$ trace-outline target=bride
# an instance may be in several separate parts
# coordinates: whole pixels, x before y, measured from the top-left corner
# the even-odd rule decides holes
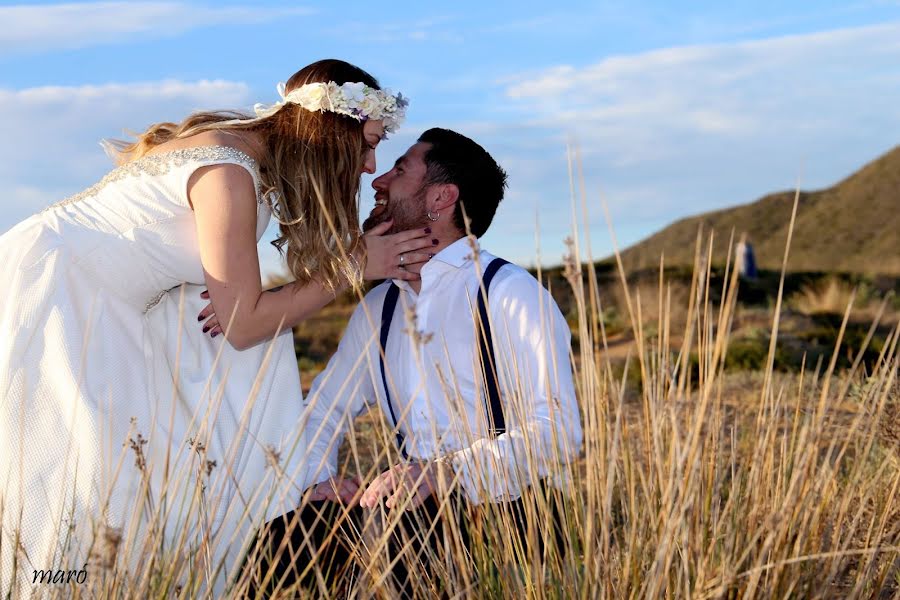
[[[0,476],[0,594],[29,595],[53,585],[98,581],[107,568],[144,578],[144,557],[152,556],[178,580],[202,571],[200,585],[221,589],[252,527],[295,508],[319,465],[304,465],[305,436],[301,421],[301,392],[290,329],[362,279],[415,278],[414,270],[396,266],[424,263],[432,240],[425,229],[383,236],[390,223],[362,237],[358,222],[359,175],[375,171],[375,147],[403,118],[406,100],[383,90],[367,72],[339,60],[322,60],[301,69],[280,90],[283,99],[270,107],[256,105],[256,118],[234,113],[196,113],[179,122],[152,125],[131,144],[116,144],[120,165],[95,185],[27,219],[0,236],[0,276],[7,286],[0,308]],[[294,283],[263,291],[256,246],[273,214],[281,228],[275,244],[285,256]],[[200,329],[196,319],[209,302],[222,320]]]

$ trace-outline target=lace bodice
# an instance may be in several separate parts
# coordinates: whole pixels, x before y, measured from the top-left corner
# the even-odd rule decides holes
[[[258,168],[254,159],[245,153],[235,148],[226,146],[200,146],[178,149],[162,153],[146,155],[136,160],[125,163],[112,170],[97,183],[82,191],[45,208],[44,211],[79,201],[96,194],[110,183],[143,174],[162,176],[167,174],[171,168],[184,165],[194,161],[200,161],[211,160],[215,162],[229,162],[221,159],[232,159],[236,162],[251,166],[254,172],[258,172]],[[264,200],[255,175],[254,179],[257,186],[257,200],[261,205]]]

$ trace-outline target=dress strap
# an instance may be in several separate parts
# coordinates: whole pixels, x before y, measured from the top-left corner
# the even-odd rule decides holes
[[[194,171],[202,167],[220,164],[236,164],[246,169],[253,179],[258,205],[266,204],[263,196],[258,163],[250,156],[244,152],[234,147],[219,145],[210,146],[200,146],[178,149],[157,155],[161,157],[169,156],[175,167],[192,162],[194,167],[184,174],[183,187],[186,191],[187,183]]]

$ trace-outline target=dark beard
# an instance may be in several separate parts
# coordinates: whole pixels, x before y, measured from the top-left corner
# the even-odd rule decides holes
[[[424,213],[424,199],[426,186],[422,186],[412,197],[393,200],[389,198],[386,210],[377,215],[371,215],[363,222],[362,227],[364,232],[368,231],[389,219],[393,219],[392,225],[386,234],[391,234],[427,226],[429,221]]]
[[[389,214],[387,210],[377,215],[371,215],[365,219],[362,224],[362,228],[363,232],[367,232],[378,225],[384,222],[389,218]]]

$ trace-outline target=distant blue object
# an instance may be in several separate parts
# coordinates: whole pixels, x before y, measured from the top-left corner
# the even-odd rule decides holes
[[[736,253],[737,267],[741,278],[751,280],[756,279],[758,275],[753,248],[751,244],[746,242],[739,242],[737,246]]]

